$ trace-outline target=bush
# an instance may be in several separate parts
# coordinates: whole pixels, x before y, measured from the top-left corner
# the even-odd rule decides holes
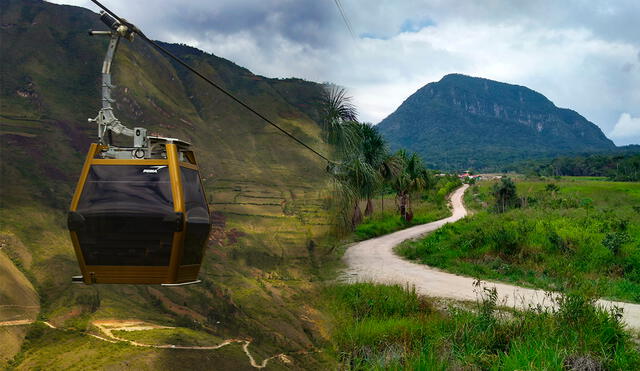
[[[174,321],[175,326],[177,327],[181,327],[188,328],[196,330],[202,329],[203,325],[199,322],[190,317],[186,316],[178,316]]]
[[[519,231],[511,226],[499,224],[488,233],[495,251],[499,253],[510,255],[514,255],[520,252],[520,242],[523,237],[517,232]]]
[[[42,337],[47,330],[48,328],[43,322],[37,321],[30,325],[26,335],[25,339],[29,341],[33,341],[38,339]]]
[[[518,196],[517,197],[516,187],[515,183],[508,177],[503,177],[500,183],[494,184],[493,189],[493,195],[495,200],[494,211],[502,213],[512,208],[517,206]]]
[[[397,215],[385,214],[383,216],[373,219],[369,219],[357,226],[355,230],[355,234],[358,240],[363,240],[387,234],[400,229],[410,226],[412,223],[407,222]]]
[[[614,255],[618,255],[619,252],[623,245],[630,241],[630,237],[626,231],[620,231],[616,232],[608,233],[602,241],[602,245],[611,251]]]

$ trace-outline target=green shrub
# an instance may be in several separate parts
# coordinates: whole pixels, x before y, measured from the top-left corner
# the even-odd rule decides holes
[[[42,337],[47,330],[48,328],[43,322],[37,321],[30,325],[26,335],[25,339],[29,341],[33,341],[38,339]]]
[[[412,223],[407,222],[397,215],[385,214],[374,219],[369,219],[357,226],[355,230],[355,234],[358,240],[362,240],[372,238],[390,233],[395,231],[412,225]]]
[[[619,252],[623,245],[630,241],[630,237],[626,231],[619,231],[617,232],[612,232],[607,234],[602,241],[602,245],[611,251],[614,255],[618,255]]]

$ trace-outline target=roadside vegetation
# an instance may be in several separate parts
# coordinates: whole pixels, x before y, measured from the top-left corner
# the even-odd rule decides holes
[[[398,286],[389,286],[364,283],[328,287],[324,294],[333,320],[331,349],[343,369],[351,370],[414,369],[429,370],[462,369],[512,370],[537,369],[585,369],[594,370],[611,369],[628,370],[640,368],[640,355],[630,336],[623,328],[616,310],[608,311],[594,306],[594,299],[578,291],[554,299],[558,308],[548,311],[535,307],[518,312],[498,307],[496,291],[483,287],[479,281],[477,287],[479,298],[478,302],[448,306],[433,299],[418,296],[414,291]]]
[[[487,182],[471,187],[464,201],[473,208],[483,208],[473,216],[443,227],[421,240],[402,244],[397,251],[405,257],[452,272],[484,279],[499,280],[526,286],[559,291],[567,290],[582,282],[592,282],[594,294],[608,298],[636,303],[640,302],[640,183],[562,178],[513,181],[505,178],[496,183]]]
[[[398,206],[394,199],[395,194],[391,193],[385,196],[385,211],[380,211],[364,218],[363,222],[356,227],[354,232],[356,240],[363,240],[387,234],[402,229],[421,224],[427,223],[447,217],[451,214],[448,204],[447,195],[462,184],[459,179],[449,176],[444,177],[436,177],[437,180],[427,188],[414,195],[412,203],[412,210],[413,216],[410,221],[398,216]],[[380,197],[374,200],[376,203],[380,202],[384,199]]]
[[[426,168],[418,155],[402,150],[391,154],[385,140],[371,124],[358,122],[356,110],[344,89],[330,85],[326,89],[322,100],[321,113],[323,128],[323,137],[326,143],[332,150],[332,154],[336,161],[329,164],[328,170],[332,177],[333,185],[332,205],[336,237],[363,239],[371,238],[414,225],[425,223],[445,217],[450,213],[447,207],[446,195],[462,183],[456,176],[440,174]],[[387,210],[383,207],[386,198]]]

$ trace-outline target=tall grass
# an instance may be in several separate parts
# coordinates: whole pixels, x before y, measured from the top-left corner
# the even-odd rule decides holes
[[[604,369],[640,369],[640,353],[620,322],[618,313],[594,306],[594,299],[578,291],[556,299],[557,309],[545,311],[540,308],[533,308],[520,312],[501,310],[497,307],[495,290],[480,287],[481,299],[467,308],[452,307],[438,311],[431,300],[417,296],[414,291],[402,287],[358,283],[360,284],[332,286],[326,289],[325,295],[334,323],[332,331],[332,349],[344,369],[358,370],[371,369],[414,369],[419,370],[456,369],[555,369],[570,368],[578,362],[586,362]]]

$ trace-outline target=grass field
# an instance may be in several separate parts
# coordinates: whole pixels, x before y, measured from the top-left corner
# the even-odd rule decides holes
[[[640,302],[640,183],[601,181],[603,180],[565,177],[559,180],[516,180],[520,206],[501,214],[481,209],[490,207],[494,202],[490,191],[492,184],[487,181],[471,188],[465,198],[466,204],[477,211],[475,215],[444,227],[419,241],[405,243],[398,248],[399,253],[411,259],[456,273],[487,279],[505,281],[526,286],[562,291],[585,282],[590,283],[592,292],[603,297],[632,302]]]
[[[514,370],[537,369],[541,370],[564,369],[587,365],[594,367],[585,369],[609,369],[630,370],[640,368],[640,354],[614,313],[593,307],[591,299],[581,294],[573,293],[558,299],[559,308],[551,312],[544,312],[534,308],[521,312],[496,307],[496,296],[492,290],[478,286],[482,299],[475,303],[446,306],[429,298],[419,297],[413,291],[397,286],[361,284],[331,286],[326,289],[325,296],[333,321],[331,351],[340,362],[343,369],[358,370],[383,370],[394,369],[437,370],[453,369]]]
[[[51,329],[39,322],[31,327],[27,333],[23,350],[12,362],[12,368],[19,370],[85,370],[89,369],[158,370],[167,370],[188,368],[194,370],[208,370],[214,364],[221,369],[227,369],[250,370],[251,368],[243,351],[240,346],[230,346],[211,351],[181,350],[166,349],[162,350],[131,346],[123,342],[113,343],[102,341],[86,335],[79,331]],[[272,369],[284,369],[275,362]]]

